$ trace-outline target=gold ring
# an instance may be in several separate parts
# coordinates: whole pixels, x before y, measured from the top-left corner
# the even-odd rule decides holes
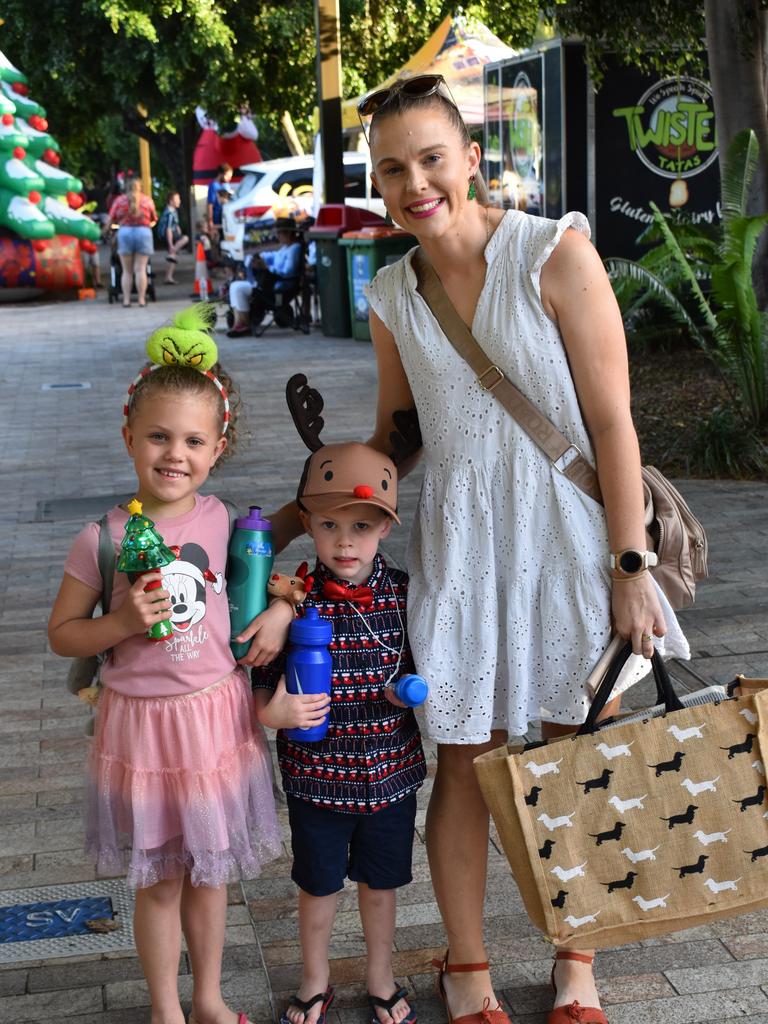
[[[644,642],[649,642],[653,640],[653,635],[651,634],[641,634],[641,640]]]

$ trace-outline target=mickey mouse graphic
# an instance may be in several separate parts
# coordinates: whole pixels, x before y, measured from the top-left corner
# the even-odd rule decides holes
[[[220,594],[224,584],[223,574],[210,571],[208,554],[199,544],[189,542],[180,547],[171,547],[177,559],[163,570],[163,585],[170,595],[171,611],[170,618],[174,633],[187,634],[191,628],[205,617],[206,607],[206,583],[211,584],[215,594]]]

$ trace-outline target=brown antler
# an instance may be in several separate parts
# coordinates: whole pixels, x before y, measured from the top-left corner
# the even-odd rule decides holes
[[[297,430],[302,439],[310,451],[314,452],[323,447],[323,441],[319,438],[324,425],[324,421],[320,414],[324,405],[322,397],[317,390],[309,386],[306,376],[302,374],[296,374],[288,380],[286,387],[286,396],[287,404]]]
[[[423,441],[416,409],[413,407],[408,410],[398,410],[393,413],[392,417],[395,428],[389,435],[389,439],[392,446],[391,457],[395,465],[399,465],[406,459],[420,450],[423,445]]]

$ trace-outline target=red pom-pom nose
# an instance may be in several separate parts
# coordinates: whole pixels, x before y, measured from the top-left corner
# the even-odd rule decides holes
[[[373,495],[373,489],[367,485],[356,485],[353,492],[356,498],[364,500],[370,499]]]
[[[16,159],[23,160],[26,155],[26,151],[22,146],[18,146],[13,148],[13,155]]]
[[[13,114],[9,113],[5,113],[7,114],[2,115],[2,123],[7,126],[12,125],[14,120]]]

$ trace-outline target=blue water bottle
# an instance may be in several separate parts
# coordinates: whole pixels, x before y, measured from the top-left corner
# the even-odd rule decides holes
[[[230,543],[226,578],[230,615],[230,646],[235,659],[243,658],[249,650],[250,642],[237,643],[233,640],[256,616],[266,609],[268,601],[266,588],[272,569],[274,558],[270,520],[261,518],[261,507],[250,506],[249,515],[236,520]]]
[[[316,608],[312,607],[307,609],[304,616],[293,621],[289,631],[289,647],[285,665],[286,687],[289,692],[295,694],[331,693],[332,661],[328,648],[332,638],[332,626],[330,622],[320,617]],[[303,742],[315,742],[324,738],[327,732],[329,711],[319,725],[306,728],[296,728],[283,730],[286,737]]]
[[[419,706],[427,699],[429,691],[428,685],[424,678],[416,674],[407,674],[388,687],[392,693],[402,704],[412,708]]]

